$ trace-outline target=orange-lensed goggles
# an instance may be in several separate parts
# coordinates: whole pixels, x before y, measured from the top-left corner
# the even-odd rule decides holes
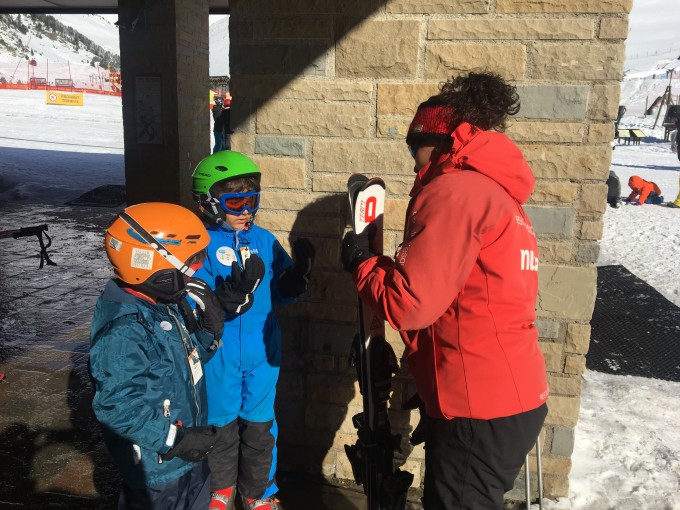
[[[240,215],[246,212],[254,213],[259,209],[260,195],[259,191],[249,191],[251,192],[233,193],[227,193],[220,196],[219,201],[222,210],[228,213],[236,215]]]

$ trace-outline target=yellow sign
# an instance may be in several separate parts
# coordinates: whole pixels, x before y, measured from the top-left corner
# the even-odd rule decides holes
[[[46,90],[46,104],[64,105],[77,106],[83,106],[83,93],[65,93],[54,91]]]

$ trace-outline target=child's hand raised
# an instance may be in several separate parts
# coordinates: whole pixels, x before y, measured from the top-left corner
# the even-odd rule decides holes
[[[233,262],[231,278],[225,281],[217,280],[215,294],[220,302],[226,313],[230,316],[242,314],[251,308],[254,300],[253,293],[259,285],[263,278],[265,269],[264,262],[257,255],[251,254],[244,262],[244,268],[240,269],[237,262]]]
[[[248,258],[244,260],[244,267],[242,271],[237,262],[232,262],[232,284],[234,288],[248,294],[253,293],[259,285],[264,275],[265,269],[265,265],[261,258],[256,255],[251,253]]]

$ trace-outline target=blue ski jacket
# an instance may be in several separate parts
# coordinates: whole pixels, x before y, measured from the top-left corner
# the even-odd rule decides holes
[[[180,421],[186,427],[207,425],[207,400],[204,376],[194,384],[188,358],[194,351],[203,364],[213,354],[206,350],[212,339],[212,334],[200,332],[189,334],[176,304],[155,304],[126,292],[112,279],[107,284],[96,305],[91,327],[90,372],[95,388],[93,410],[102,427],[105,441],[123,477],[130,486],[137,489],[162,485],[178,478],[192,469],[193,464],[176,457],[168,461],[159,462],[159,454],[167,453],[170,448],[167,444],[170,425]]]
[[[235,260],[243,267],[240,251],[244,246],[263,260],[265,268],[263,279],[255,292],[253,305],[247,312],[226,321],[223,336],[223,346],[206,366],[207,389],[209,401],[209,423],[222,427],[237,417],[233,415],[233,404],[225,401],[242,398],[234,393],[234,388],[240,388],[242,394],[259,394],[261,385],[272,385],[272,378],[244,377],[256,368],[265,363],[272,367],[280,368],[281,352],[281,332],[274,311],[274,305],[296,302],[297,298],[284,298],[279,294],[277,283],[283,272],[292,264],[292,260],[272,233],[255,225],[237,232],[227,226],[206,225],[211,239],[207,249],[207,259],[194,276],[207,282],[213,289],[232,276],[232,264]],[[273,409],[263,409],[247,415],[250,421],[270,421],[273,417]],[[238,374],[230,369],[235,363],[239,366]]]

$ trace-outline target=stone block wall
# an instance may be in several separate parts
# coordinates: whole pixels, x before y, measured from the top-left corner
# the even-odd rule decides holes
[[[353,477],[342,446],[355,441],[351,417],[362,409],[353,367],[348,367],[347,356],[355,330],[355,295],[350,277],[339,268],[340,239],[348,224],[345,184],[349,175],[356,172],[384,177],[387,187],[385,252],[392,255],[401,239],[404,215],[413,178],[413,164],[403,138],[417,104],[438,91],[438,85],[449,77],[471,70],[493,70],[517,84],[523,107],[507,131],[526,155],[538,180],[527,209],[537,233],[540,252],[540,294],[537,304],[540,344],[546,359],[551,390],[549,414],[541,437],[545,494],[550,497],[566,496],[576,426],[596,288],[596,262],[605,206],[607,176],[624,59],[624,44],[632,0],[292,0],[232,0],[230,18],[233,148],[252,156],[263,172],[263,202],[257,223],[273,231],[286,247],[298,236],[310,236],[318,250],[311,290],[301,303],[278,310],[284,330],[284,358],[278,391],[279,453],[281,470],[302,470],[348,480]],[[416,412],[401,411],[401,404],[413,391],[402,344],[396,332],[387,332],[402,364],[391,402],[391,417],[395,430],[403,434],[403,467],[415,474],[414,491],[421,487],[424,471],[422,447],[411,448],[406,438],[419,419]]]

